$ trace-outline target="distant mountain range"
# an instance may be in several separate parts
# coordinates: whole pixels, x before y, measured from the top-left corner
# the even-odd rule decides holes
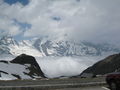
[[[100,44],[96,44],[88,42],[79,42],[78,44],[78,42],[62,40],[51,40],[48,38],[35,38],[31,40],[16,41],[15,39],[10,36],[5,36],[0,39],[0,55],[12,55],[16,56],[21,54],[24,53],[29,55],[41,57],[46,56],[95,56],[108,55],[116,53],[119,53],[120,52],[120,48],[114,46],[106,43],[106,44],[104,43]]]

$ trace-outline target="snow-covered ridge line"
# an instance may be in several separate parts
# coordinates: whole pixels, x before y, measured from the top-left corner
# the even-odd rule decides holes
[[[119,53],[120,51],[120,49],[119,48],[112,45],[103,43],[101,44],[96,44],[88,42],[82,42],[78,43],[73,41],[59,40],[50,40],[47,38],[38,38],[30,40],[28,40],[18,41],[14,40],[14,38],[6,36],[7,37],[2,37],[0,40],[0,55],[7,54],[16,56],[21,54],[24,53],[29,55],[41,57],[46,56],[97,56],[108,55],[116,53]]]

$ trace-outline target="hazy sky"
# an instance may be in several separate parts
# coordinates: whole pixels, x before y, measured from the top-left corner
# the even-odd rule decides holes
[[[4,34],[8,33],[20,39],[26,38],[39,36],[40,37],[44,36],[48,36],[52,38],[63,38],[66,36],[67,39],[80,41],[81,40],[91,41],[98,42],[108,42],[116,44],[120,43],[119,39],[120,37],[120,0],[28,0],[14,0],[11,2],[12,0],[0,0],[0,32],[1,36]]]

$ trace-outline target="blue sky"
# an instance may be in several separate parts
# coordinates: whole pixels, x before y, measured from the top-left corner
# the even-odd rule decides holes
[[[24,5],[27,5],[29,2],[29,0],[5,0],[3,1],[11,5],[12,4],[19,2]]]

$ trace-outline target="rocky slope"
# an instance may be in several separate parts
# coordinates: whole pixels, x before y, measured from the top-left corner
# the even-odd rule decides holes
[[[73,41],[59,40],[51,40],[47,38],[38,38],[30,40],[17,41],[13,39],[14,38],[7,36],[5,36],[0,39],[0,55],[5,55],[7,54],[16,56],[21,54],[24,53],[29,55],[42,57],[45,56],[94,56],[109,55],[115,53],[119,53],[120,51],[120,49],[111,45],[103,43],[104,44],[95,44],[88,42],[83,42],[77,43]]]
[[[21,79],[29,79],[38,78],[45,77],[41,69],[36,61],[34,57],[23,54],[10,61],[6,61],[2,60],[0,62],[0,80],[6,80]]]
[[[83,77],[89,75],[87,76],[92,75],[103,75],[109,73],[114,72],[119,69],[120,69],[120,54],[115,54],[113,55],[112,55],[108,57],[103,60],[100,61],[96,63],[92,66],[88,68],[84,71],[83,72],[81,75]]]

